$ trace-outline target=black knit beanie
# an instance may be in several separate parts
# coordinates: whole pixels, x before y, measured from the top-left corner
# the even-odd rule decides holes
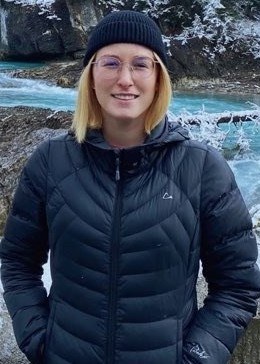
[[[126,10],[124,11],[119,11],[113,12],[103,18],[96,26],[91,33],[83,63],[84,67],[86,66],[93,55],[100,49],[105,46],[115,43],[133,43],[145,46],[145,47],[149,48],[157,54],[167,67],[167,57],[165,45],[162,40],[162,36],[159,28],[155,22],[150,18],[142,13]]]

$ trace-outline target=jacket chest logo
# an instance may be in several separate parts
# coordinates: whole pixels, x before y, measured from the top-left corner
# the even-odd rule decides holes
[[[166,200],[169,199],[173,199],[173,196],[171,195],[167,192],[165,192],[162,198]]]

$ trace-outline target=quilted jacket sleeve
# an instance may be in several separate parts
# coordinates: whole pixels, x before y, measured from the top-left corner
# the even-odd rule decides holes
[[[14,331],[18,345],[32,363],[40,363],[40,359],[39,350],[44,339],[48,316],[48,305],[47,294],[42,282],[41,278],[43,271],[42,266],[47,260],[48,247],[47,240],[47,230],[45,214],[45,193],[47,169],[46,164],[46,160],[40,148],[31,157],[22,172],[19,184],[15,194],[12,207],[7,222],[3,238],[0,246],[1,268],[1,274],[4,290],[4,298],[12,320]]]
[[[202,237],[201,258],[203,266],[203,273],[208,283],[209,292],[203,306],[198,312],[190,330],[185,340],[183,352],[183,363],[223,364],[228,362],[238,340],[256,311],[256,301],[259,296],[260,288],[260,277],[258,268],[256,264],[257,252],[256,240],[252,230],[251,218],[245,205],[228,164],[215,150],[209,148],[205,161],[202,180],[201,201],[201,219]]]

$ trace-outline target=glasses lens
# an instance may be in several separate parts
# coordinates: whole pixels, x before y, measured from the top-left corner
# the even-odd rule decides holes
[[[112,78],[116,76],[118,71],[120,68],[121,62],[117,59],[113,57],[101,57],[97,62],[97,64],[100,70],[100,72],[102,72],[103,77],[108,78]]]
[[[145,78],[150,76],[153,72],[154,66],[154,62],[151,58],[147,57],[137,57],[132,61],[131,66],[132,68],[137,77],[141,77]]]
[[[108,69],[118,69],[118,68],[120,65],[120,61],[115,58],[111,57],[101,57],[99,61],[100,67]]]

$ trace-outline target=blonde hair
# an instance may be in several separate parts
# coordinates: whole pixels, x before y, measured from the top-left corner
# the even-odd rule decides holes
[[[83,142],[86,136],[88,129],[98,129],[102,128],[102,115],[101,108],[93,88],[92,69],[92,63],[95,58],[95,54],[90,60],[81,75],[79,81],[77,102],[72,124],[72,129],[74,132],[79,143]],[[169,74],[164,64],[161,60],[158,55],[154,53],[154,56],[159,65],[158,83],[158,87],[154,97],[154,99],[147,111],[144,125],[145,131],[149,135],[155,126],[158,125],[167,112],[172,96],[172,87]]]

